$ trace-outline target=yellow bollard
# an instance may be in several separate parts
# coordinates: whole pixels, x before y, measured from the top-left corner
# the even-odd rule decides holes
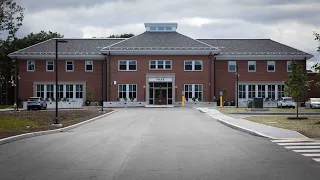
[[[223,105],[222,100],[222,96],[220,96],[220,107],[224,106]]]
[[[183,94],[182,96],[182,103],[181,104],[183,108],[184,106],[184,101],[185,99]]]

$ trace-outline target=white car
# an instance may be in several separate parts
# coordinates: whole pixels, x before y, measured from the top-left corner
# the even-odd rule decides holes
[[[305,102],[305,107],[308,108],[320,108],[320,98],[309,98],[308,101]]]
[[[292,97],[282,97],[279,101],[278,99],[277,106],[278,108],[287,107],[291,108],[295,108],[296,104],[293,99]]]
[[[28,101],[27,102],[27,108],[28,110],[33,109],[47,109],[47,104],[45,100],[43,99],[45,98],[37,97],[29,97]]]

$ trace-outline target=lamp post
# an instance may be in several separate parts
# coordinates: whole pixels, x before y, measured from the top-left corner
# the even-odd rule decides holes
[[[239,96],[238,87],[239,89],[238,85],[239,85],[238,81],[239,81],[238,65],[236,65],[236,85],[237,83],[236,87],[236,91],[237,97],[236,95],[237,99],[237,108],[239,108],[238,104]]]
[[[55,55],[56,53],[55,62],[55,67],[56,83],[56,89],[55,87],[56,93],[56,105],[55,112],[56,116],[55,119],[55,123],[53,125],[57,127],[61,127],[62,125],[63,124],[59,124],[58,115],[58,43],[68,43],[68,41],[61,39],[54,39],[57,41],[55,42],[56,50]]]

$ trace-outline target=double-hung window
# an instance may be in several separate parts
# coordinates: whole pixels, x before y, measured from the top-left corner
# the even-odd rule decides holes
[[[118,98],[120,99],[124,99],[126,98],[128,100],[134,99],[134,101],[137,97],[137,85],[135,84],[119,84],[118,87]]]
[[[236,72],[236,61],[228,61],[228,72]]]
[[[54,85],[46,85],[46,98],[54,98]]]
[[[203,69],[203,64],[202,60],[185,60],[184,63],[184,70],[187,71],[202,71]]]
[[[292,72],[291,63],[291,61],[287,61],[287,72]]]
[[[67,72],[71,72],[74,71],[74,61],[66,61],[66,70]]]
[[[33,60],[28,60],[27,63],[27,71],[31,72],[35,71],[35,61]]]
[[[44,85],[37,85],[36,93],[37,97],[43,97],[41,98],[45,97],[44,89]]]
[[[268,61],[267,64],[267,71],[270,72],[275,72],[275,61]]]
[[[137,61],[135,60],[119,60],[118,63],[118,70],[121,71],[136,71],[137,69]]]
[[[66,98],[73,98],[73,85],[66,85]]]
[[[201,84],[185,84],[184,87],[184,94],[187,102],[188,101],[192,101],[196,100],[198,101],[202,101],[203,97],[202,98],[203,94],[203,85]]]
[[[149,65],[149,69],[152,70],[171,70],[172,65],[172,61],[170,60],[150,60]]]
[[[85,71],[88,72],[93,72],[93,61],[85,61]]]
[[[54,71],[54,61],[50,60],[48,61],[46,61],[46,71],[52,71],[50,72]]]
[[[76,98],[83,98],[83,85],[76,85]]]
[[[248,61],[248,72],[256,72],[256,61]]]

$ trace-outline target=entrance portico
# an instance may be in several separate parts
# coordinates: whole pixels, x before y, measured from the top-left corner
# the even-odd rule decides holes
[[[146,77],[146,103],[150,105],[170,105],[174,104],[175,100],[175,74],[171,73],[167,74],[147,74]]]

